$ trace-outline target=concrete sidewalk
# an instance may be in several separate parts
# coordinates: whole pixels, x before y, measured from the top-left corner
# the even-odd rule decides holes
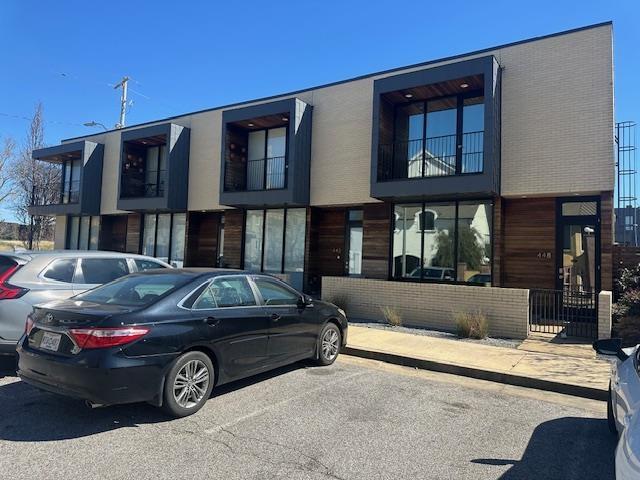
[[[596,359],[589,345],[561,345],[535,337],[526,341],[518,348],[497,347],[469,342],[362,327],[352,324],[349,327],[348,344],[344,353],[365,358],[375,359],[398,364],[503,383],[551,391],[594,399],[606,400],[611,366],[608,361]]]

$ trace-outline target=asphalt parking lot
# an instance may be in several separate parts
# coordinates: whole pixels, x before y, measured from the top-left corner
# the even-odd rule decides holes
[[[553,479],[614,478],[613,458],[616,439],[607,432],[605,403],[399,367],[342,356],[332,367],[321,368],[299,364],[218,389],[198,415],[178,420],[170,420],[148,405],[121,406],[90,410],[80,402],[37,391],[17,380],[5,363],[5,377],[0,379],[0,470],[4,479],[37,478],[89,479],[96,478],[176,479],[189,478],[258,479],[276,478],[299,479]]]

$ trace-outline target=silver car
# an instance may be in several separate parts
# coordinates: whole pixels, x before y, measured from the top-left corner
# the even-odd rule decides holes
[[[620,338],[594,341],[594,348],[598,354],[608,357],[612,362],[612,371],[610,381],[607,414],[609,429],[619,437],[615,460],[617,480],[634,480],[640,478],[640,350],[639,346],[623,348]]]
[[[112,252],[64,250],[60,251],[31,251],[11,253],[7,252],[0,253],[0,354],[15,354],[15,347],[24,330],[26,318],[34,305],[58,299],[65,299],[133,272],[159,268],[172,268],[168,264],[157,259],[139,255]]]

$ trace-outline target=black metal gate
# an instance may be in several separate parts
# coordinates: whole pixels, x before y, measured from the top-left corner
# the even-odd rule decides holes
[[[531,289],[529,301],[530,305],[530,331],[535,332],[558,334],[562,336],[570,336],[592,338],[597,338],[597,294],[593,292],[588,292],[573,290],[563,290]]]

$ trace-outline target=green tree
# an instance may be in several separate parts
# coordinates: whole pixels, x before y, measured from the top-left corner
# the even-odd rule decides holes
[[[458,228],[458,261],[466,263],[468,270],[479,270],[485,255],[485,248],[484,244],[479,242],[480,235],[476,229],[467,225],[463,225]],[[433,265],[443,267],[451,267],[454,263],[453,259],[454,255],[454,237],[447,231],[442,231],[438,233],[437,242],[437,253],[433,260]]]

